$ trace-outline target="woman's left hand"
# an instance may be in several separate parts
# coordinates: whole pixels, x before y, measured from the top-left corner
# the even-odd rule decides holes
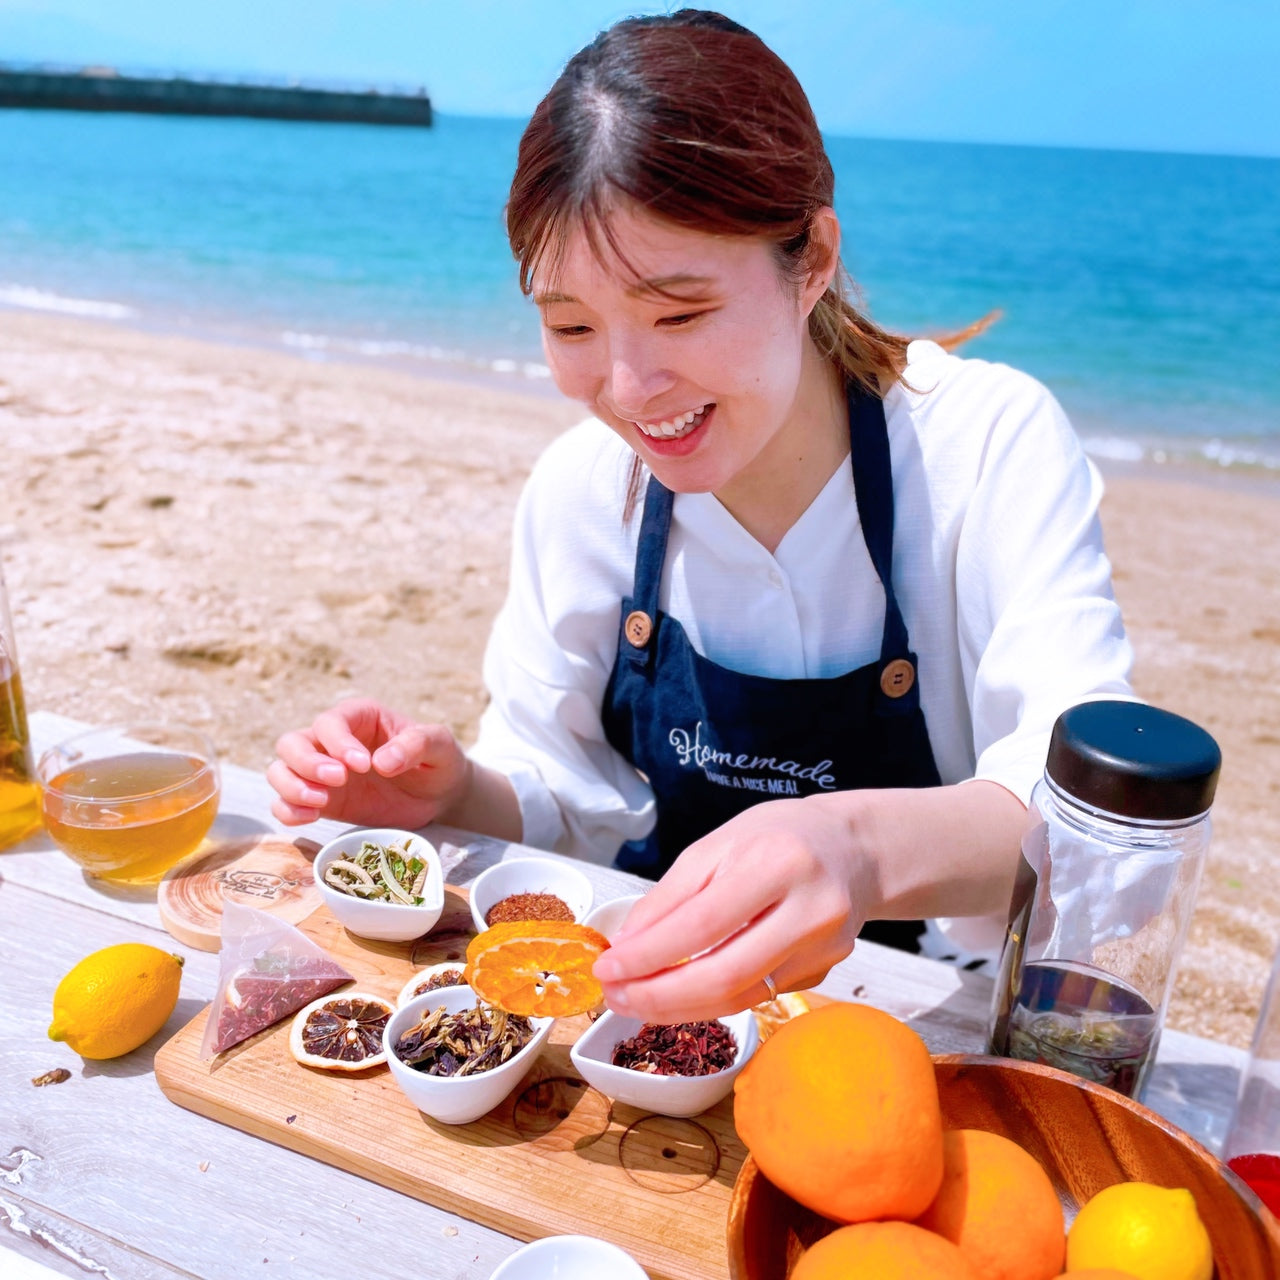
[[[686,849],[658,884],[634,907],[622,931],[594,968],[610,1008],[627,1016],[670,1023],[714,1018],[752,1006],[769,998],[764,976],[770,974],[779,992],[812,986],[850,952],[877,894],[873,860],[861,854],[850,805],[821,796],[765,802],[750,808]]]

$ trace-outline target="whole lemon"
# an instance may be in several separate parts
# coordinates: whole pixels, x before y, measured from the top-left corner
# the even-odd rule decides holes
[[[53,1020],[47,1033],[52,1040],[65,1042],[82,1057],[100,1060],[118,1057],[140,1046],[161,1028],[175,1007],[178,996],[183,958],[146,944],[128,943],[103,948],[82,959],[64,976],[53,996]]]
[[[1080,1210],[1067,1235],[1067,1271],[1095,1268],[1112,1268],[1131,1273],[1140,1280],[1212,1280],[1214,1265],[1211,1244],[1191,1192],[1136,1181],[1115,1184],[1097,1193]]]

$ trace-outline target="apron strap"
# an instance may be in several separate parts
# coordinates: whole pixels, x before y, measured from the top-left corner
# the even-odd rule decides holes
[[[674,498],[673,493],[662,485],[655,476],[650,476],[646,490],[641,528],[638,541],[631,612],[624,626],[629,643],[625,646],[631,663],[640,666],[647,664],[656,648],[655,638],[659,611],[659,596]],[[642,622],[640,628],[633,630],[631,623],[638,613],[647,619],[647,626]]]
[[[881,657],[882,663],[909,656],[909,645],[907,629],[896,597],[892,575],[894,524],[894,503],[890,448],[882,400],[869,394],[850,382],[847,391],[854,485],[861,526],[868,552],[885,591],[885,613]]]
[[[890,448],[882,399],[866,392],[850,381],[847,391],[852,467],[859,518],[868,552],[885,592],[885,612],[881,653],[882,666],[910,664],[910,697],[885,689],[879,700],[883,709],[903,713],[918,703],[918,691],[914,690],[915,662],[909,648],[908,633],[893,584],[894,499]],[[652,475],[647,485],[637,551],[632,609],[624,625],[629,660],[635,665],[646,666],[654,652],[660,592],[674,495]]]

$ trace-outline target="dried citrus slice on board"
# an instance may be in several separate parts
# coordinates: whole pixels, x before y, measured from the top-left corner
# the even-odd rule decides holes
[[[295,1017],[290,1030],[290,1049],[295,1059],[302,1064],[327,1070],[356,1071],[383,1064],[387,1060],[383,1045],[383,1031],[395,1007],[380,996],[357,991],[322,997],[302,1008]]]
[[[599,1003],[604,993],[591,971],[596,959],[611,945],[602,933],[577,923],[542,920],[501,923],[475,936],[468,945],[464,978],[482,1000],[514,1014],[536,1017],[563,1017],[587,1012]]]
[[[804,994],[797,992],[779,994],[776,999],[753,1006],[752,1011],[755,1015],[761,1042],[765,1040],[787,1022],[798,1016],[811,1010],[812,1006]]]

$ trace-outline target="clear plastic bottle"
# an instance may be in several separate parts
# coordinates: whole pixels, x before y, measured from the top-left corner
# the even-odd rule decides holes
[[[1231,1169],[1246,1181],[1275,1215],[1280,1216],[1280,952],[1275,953],[1272,970],[1253,1037],[1248,1061],[1242,1074],[1232,1122],[1224,1144],[1223,1155]]]
[[[1210,835],[1209,812],[1221,764],[1220,750],[1211,735],[1184,717],[1138,702],[1100,699],[1064,711],[1054,726],[1044,776],[1034,789],[992,1007],[988,1052],[1050,1065],[1137,1097],[1155,1053],[1178,959],[1186,937]]]

